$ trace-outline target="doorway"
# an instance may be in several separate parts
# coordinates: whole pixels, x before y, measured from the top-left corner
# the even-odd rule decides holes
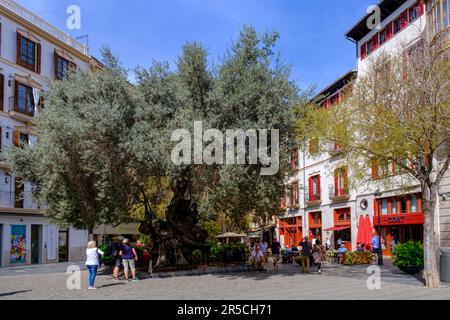
[[[41,264],[42,262],[42,225],[31,225],[31,264]]]
[[[68,262],[68,239],[69,234],[68,230],[60,230],[58,234],[59,262]]]

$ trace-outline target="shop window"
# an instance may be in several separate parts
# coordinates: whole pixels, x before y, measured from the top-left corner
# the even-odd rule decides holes
[[[400,205],[401,213],[406,213],[407,211],[407,198],[405,197],[400,197],[399,202],[400,200]]]
[[[397,212],[397,204],[396,197],[393,197],[392,200],[392,214],[396,214]]]
[[[382,199],[382,214],[388,214],[388,199],[386,198],[384,199]]]
[[[417,196],[414,195],[411,199],[411,212],[415,213],[418,212],[417,200]]]

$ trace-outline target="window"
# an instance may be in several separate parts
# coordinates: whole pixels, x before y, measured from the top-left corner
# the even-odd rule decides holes
[[[15,208],[23,208],[24,206],[24,202],[23,198],[24,192],[24,185],[22,181],[19,177],[16,177],[15,180]]]
[[[30,116],[34,116],[34,110],[35,108],[33,94],[33,89],[30,87],[16,81],[15,82],[15,88],[14,107],[14,111],[22,113]]]
[[[400,207],[401,213],[406,213],[407,211],[407,198],[403,196],[404,197],[400,197],[399,202],[400,200]]]
[[[351,217],[350,210],[349,208],[345,208],[343,209],[336,209],[335,212],[335,225],[347,225],[351,224]]]
[[[54,67],[55,79],[60,80],[66,79],[68,75],[69,70],[73,70],[76,69],[76,65],[72,62],[62,57],[55,51],[54,56]]]
[[[18,64],[34,72],[39,73],[41,72],[40,59],[41,61],[41,45],[25,37],[18,32],[17,35],[17,64]]]
[[[317,201],[321,200],[321,194],[320,179],[320,175],[316,175],[309,178],[309,201]]]
[[[283,187],[282,194],[282,195],[279,200],[279,207],[281,208],[285,208],[286,206],[286,191]]]
[[[369,54],[374,51],[373,45],[372,41],[368,41],[367,44],[367,54]]]
[[[293,169],[298,168],[299,164],[299,160],[298,149],[293,149],[295,150],[291,151],[291,168]]]
[[[361,59],[363,59],[367,57],[367,47],[366,43],[365,43],[361,45],[360,51],[360,55]]]
[[[450,4],[450,0],[428,0],[426,9],[427,19],[427,31],[428,39],[432,40],[435,35],[442,31],[447,29],[447,32],[449,32],[448,30],[450,19],[450,12],[449,8]]]
[[[397,212],[397,204],[396,197],[393,197],[392,200],[392,214],[396,214]]]
[[[296,182],[291,185],[291,204],[292,206],[296,206],[299,205],[299,187],[298,182]]]
[[[342,196],[347,195],[349,194],[348,185],[348,173],[346,168],[340,168],[335,170],[335,189],[334,196]]]
[[[411,199],[411,212],[416,213],[418,211],[417,200],[417,196],[414,195]]]
[[[315,155],[318,154],[319,149],[319,145],[318,140],[317,138],[311,138],[309,142],[309,152],[311,155]]]
[[[408,24],[408,10],[405,10],[394,22],[394,34],[398,33],[399,32],[405,28]]]
[[[387,41],[392,38],[392,23],[389,23],[380,33],[380,45],[385,43]]]
[[[388,199],[386,198],[384,199],[382,199],[382,214],[388,214]]]

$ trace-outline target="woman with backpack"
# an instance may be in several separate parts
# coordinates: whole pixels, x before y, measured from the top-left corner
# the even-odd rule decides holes
[[[99,255],[103,256],[104,252],[97,248],[97,245],[95,241],[91,241],[87,243],[86,255],[87,257],[86,262],[86,266],[89,271],[89,290],[93,290],[97,289],[94,285],[95,280],[97,273],[97,272],[99,265]]]
[[[119,254],[122,258],[124,269],[125,278],[127,282],[129,281],[128,272],[129,269],[131,269],[132,277],[133,277],[132,281],[137,281],[136,274],[135,261],[139,260],[138,259],[138,256],[136,250],[129,244],[129,240],[128,239],[124,239],[122,243],[122,246]]]

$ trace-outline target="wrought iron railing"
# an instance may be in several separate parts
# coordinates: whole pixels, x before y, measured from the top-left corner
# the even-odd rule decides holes
[[[51,35],[69,45],[84,54],[89,56],[89,50],[88,46],[77,40],[73,38],[69,35],[50,23],[19,4],[15,1],[11,0],[0,0],[0,6],[1,6],[23,18]]]

